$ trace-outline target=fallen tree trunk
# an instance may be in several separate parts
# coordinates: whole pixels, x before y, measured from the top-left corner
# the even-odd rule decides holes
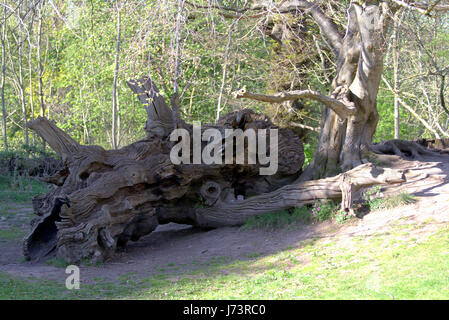
[[[449,151],[449,138],[444,138],[442,139],[418,139],[416,142],[423,146],[427,148],[439,149],[440,150]]]
[[[267,212],[312,203],[320,199],[340,199],[342,194],[339,176],[314,181],[296,182],[301,172],[304,156],[301,140],[290,130],[276,127],[267,117],[248,110],[234,112],[221,118],[216,125],[202,127],[201,132],[213,128],[219,130],[223,138],[226,129],[255,129],[278,129],[278,172],[270,176],[259,175],[260,164],[228,164],[174,164],[169,155],[175,142],[169,140],[170,131],[181,128],[192,134],[192,126],[174,118],[171,111],[149,78],[138,81],[130,82],[130,86],[147,109],[148,120],[145,126],[147,138],[117,150],[105,150],[98,146],[84,146],[79,144],[54,124],[42,117],[28,123],[29,127],[35,131],[60,155],[64,163],[64,168],[54,175],[45,179],[57,186],[47,194],[33,199],[34,212],[40,216],[22,245],[26,259],[35,260],[56,254],[67,262],[76,262],[84,259],[103,260],[111,256],[117,248],[125,246],[129,240],[134,241],[151,232],[160,224],[171,222],[183,223],[204,227],[234,226],[243,224],[248,218]],[[396,183],[404,181],[403,173],[394,170],[377,168],[370,164],[365,164],[345,173],[351,183],[350,192],[379,183]],[[352,199],[350,194],[346,194],[344,199]],[[267,154],[276,151],[269,148]],[[248,154],[248,146],[243,153]],[[206,148],[203,142],[201,150]]]
[[[405,175],[400,171],[377,167],[370,163],[359,166],[345,173],[333,177],[322,179],[290,184],[280,188],[272,192],[263,194],[244,200],[229,202],[220,202],[213,207],[196,209],[189,215],[194,217],[193,225],[208,227],[237,226],[242,225],[248,218],[268,212],[291,208],[313,203],[320,200],[329,199],[337,200],[342,198],[341,181],[343,175],[350,178],[352,188],[350,190],[350,194],[364,188],[379,184],[393,184],[405,181]],[[166,211],[162,210],[159,218],[165,222],[169,222],[176,217],[172,213],[167,215]],[[177,210],[176,216],[182,217],[181,210]]]

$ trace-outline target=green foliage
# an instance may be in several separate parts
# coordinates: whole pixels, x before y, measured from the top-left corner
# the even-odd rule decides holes
[[[381,186],[380,185],[376,185],[366,190],[362,195],[362,199],[367,206],[372,210],[374,210],[380,208],[382,204],[382,200],[381,196],[382,196],[381,190]]]
[[[303,166],[303,168],[307,167],[310,163],[313,158],[315,150],[313,148],[310,143],[306,143],[302,146],[304,147],[304,152],[305,158]]]
[[[386,140],[394,139],[394,97],[391,92],[381,88],[379,91],[377,102],[377,108],[380,120],[377,127],[376,132],[373,138],[374,143]],[[413,140],[417,137],[432,137],[432,135],[423,130],[422,124],[410,116],[410,115],[404,108],[400,108],[400,138],[406,140]]]
[[[246,222],[242,227],[243,230],[248,229],[275,229],[287,226],[295,222],[296,222],[296,217],[288,212],[287,210],[278,211],[270,212],[257,216],[249,218]]]
[[[346,221],[350,219],[350,217],[349,213],[344,210],[341,209],[337,211],[335,215],[335,219],[338,224],[342,224]]]
[[[53,257],[55,258],[48,259],[45,263],[47,264],[45,265],[53,266],[59,268],[66,268],[69,264],[62,259],[57,257]]]
[[[43,4],[42,37],[40,42],[41,60],[39,64],[37,52],[38,14],[27,14],[30,3],[16,5],[15,1],[7,0],[5,5],[16,8],[25,20],[21,21],[12,13],[7,20],[5,104],[6,108],[7,136],[11,148],[22,149],[25,139],[24,121],[36,118],[41,113],[54,121],[80,143],[111,147],[111,117],[112,85],[114,77],[117,34],[117,8],[112,1],[94,0],[88,2],[64,1]],[[288,108],[249,100],[234,100],[230,93],[242,87],[254,92],[269,93],[310,87],[321,92],[328,92],[335,72],[335,59],[327,45],[321,43],[318,26],[309,19],[304,20],[302,15],[273,15],[265,28],[270,31],[274,23],[287,22],[289,26],[300,26],[303,31],[295,30],[301,41],[285,38],[283,45],[260,32],[252,19],[242,19],[237,22],[222,17],[218,11],[189,8],[182,13],[180,59],[181,63],[177,80],[181,91],[180,102],[182,116],[188,123],[197,120],[209,123],[215,122],[218,98],[222,94],[222,114],[244,107],[268,113],[276,123],[283,126],[294,122],[319,127],[322,109],[319,103],[305,99]],[[120,147],[144,137],[143,127],[147,113],[126,85],[127,80],[150,74],[167,101],[172,94],[175,71],[175,27],[178,10],[176,1],[118,1],[121,8],[121,29],[118,59],[119,64],[117,88]],[[448,59],[446,13],[437,13],[434,18],[405,16],[404,22],[409,24],[401,30],[403,45],[400,49],[400,89],[402,98],[433,124],[437,119],[446,132],[448,116],[439,107],[439,78],[426,72],[435,68],[444,69]],[[380,119],[374,141],[393,139],[393,94],[381,86],[377,100]],[[401,138],[408,139],[432,136],[422,125],[401,106],[400,115]],[[305,153],[305,166],[310,163],[317,145],[317,132],[295,128],[303,136]],[[21,69],[27,119],[23,119],[18,76]],[[346,25],[346,11],[333,9],[331,13],[337,24]],[[386,53],[385,78],[393,80],[390,49]],[[45,110],[40,110],[39,80],[39,65],[42,65],[43,99]],[[419,31],[425,46],[419,55],[416,50],[418,43],[413,33],[407,30]],[[29,145],[41,145],[41,139],[29,131]],[[420,92],[414,92],[423,85],[430,94],[425,102]],[[246,5],[240,1],[228,3],[231,7]],[[424,105],[428,99],[435,112]],[[4,140],[0,139],[0,149]]]
[[[319,222],[325,221],[333,217],[333,216],[336,212],[338,209],[338,204],[330,200],[322,200],[320,201],[316,202],[313,204],[312,211],[313,219]]]

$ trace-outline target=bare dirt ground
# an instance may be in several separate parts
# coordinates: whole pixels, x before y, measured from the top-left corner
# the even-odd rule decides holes
[[[387,210],[379,210],[371,212],[360,218],[343,225],[330,222],[308,225],[298,225],[291,228],[271,231],[263,230],[243,230],[239,228],[224,228],[207,231],[185,225],[169,224],[160,226],[151,234],[134,243],[130,243],[126,251],[119,253],[112,259],[99,266],[80,266],[84,283],[95,283],[97,278],[113,281],[124,275],[133,274],[137,277],[143,277],[162,272],[167,265],[181,266],[176,272],[182,273],[196,268],[203,263],[218,258],[230,261],[237,259],[244,260],[254,254],[265,255],[291,247],[297,247],[302,240],[320,238],[337,239],[343,241],[348,237],[368,235],[375,233],[388,232],[392,225],[404,224],[422,224],[424,227],[414,229],[412,236],[416,238],[424,237],[432,231],[449,222],[449,155],[427,157],[420,161],[397,160],[392,167],[405,170],[407,182],[399,185],[390,186],[381,190],[385,194],[392,194],[406,191],[418,197],[418,201],[412,204]],[[6,272],[14,276],[26,277],[30,276],[42,279],[66,280],[65,269],[49,265],[44,262],[25,262],[22,256],[21,239],[13,239],[0,242],[0,271]],[[28,207],[10,204],[8,209],[14,213],[14,219],[0,217],[0,229],[21,228],[25,234],[29,229],[28,222],[32,216],[31,203]]]

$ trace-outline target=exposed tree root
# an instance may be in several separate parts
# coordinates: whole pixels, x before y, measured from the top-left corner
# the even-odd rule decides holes
[[[403,140],[395,139],[378,143],[371,146],[374,152],[380,154],[395,155],[403,158],[407,158],[417,160],[421,160],[425,156],[432,156],[439,155],[441,151],[434,149],[429,149],[424,147],[419,143],[415,141],[409,141]]]

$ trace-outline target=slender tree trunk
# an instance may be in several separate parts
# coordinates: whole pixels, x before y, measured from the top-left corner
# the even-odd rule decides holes
[[[399,42],[398,31],[400,23],[399,18],[399,11],[395,15],[393,30],[393,44],[392,48],[393,62],[393,85],[395,92],[399,92],[398,70],[399,64],[399,56],[398,52],[399,48]],[[394,94],[394,139],[400,139],[400,131],[399,116],[400,118],[399,109],[399,103],[398,96]]]
[[[6,128],[6,118],[5,97],[4,93],[5,87],[6,62],[6,46],[5,42],[6,36],[6,1],[4,0],[3,3],[3,11],[2,36],[1,40],[2,44],[2,53],[1,70],[2,74],[1,83],[1,94],[2,116],[2,126],[4,145],[5,150],[8,151],[7,131]]]
[[[119,147],[121,143],[121,122],[120,107],[118,89],[116,92],[116,101],[117,109],[116,107],[117,113],[116,133],[116,139],[117,147]]]
[[[47,65],[48,61],[49,39],[49,35],[47,32],[45,51],[45,55],[44,56],[45,58],[44,63],[45,61],[44,65]],[[51,97],[53,93],[52,90],[52,83],[53,69],[52,71],[48,81],[48,88],[49,96]],[[46,105],[45,104],[45,109],[46,117],[49,119],[51,119],[51,105],[50,103]],[[44,95],[41,96],[44,97]]]
[[[30,117],[32,121],[34,118],[34,107],[33,94],[34,96],[33,87],[33,77],[32,56],[32,46],[31,33],[28,33],[28,61],[29,81],[29,87],[30,93],[29,91],[30,112]],[[33,145],[34,147],[36,143],[36,139],[34,131],[32,131],[32,139]],[[32,28],[32,23],[30,23],[30,31]]]
[[[112,91],[112,120],[111,141],[111,145],[113,149],[117,149],[118,144],[117,139],[118,139],[117,134],[117,113],[118,109],[117,88],[117,82],[119,67],[120,38],[121,28],[121,10],[120,6],[118,2],[116,2],[117,16],[116,25],[117,35],[116,42],[115,65],[113,84]]]
[[[44,1],[42,1],[39,6],[38,13],[39,11],[38,20],[38,26],[37,45],[38,67],[38,84],[40,115],[41,116],[45,116],[45,106],[44,102],[43,83],[43,70],[41,52],[42,25],[43,15],[42,13]],[[46,149],[46,141],[44,140],[42,141],[44,150]]]
[[[223,67],[222,80],[218,99],[216,117],[216,121],[218,121],[219,120],[222,107],[221,102],[222,104],[222,101],[223,93],[226,81],[227,70],[228,66],[228,60],[229,52],[232,36],[232,29],[235,22],[235,20],[229,27],[228,33],[228,37],[224,55]]]
[[[25,99],[24,86],[23,76],[22,59],[22,51],[23,47],[22,42],[22,26],[21,24],[19,29],[18,46],[18,54],[19,58],[18,62],[19,66],[18,65],[19,71],[18,69],[19,85],[20,97],[22,109],[23,122],[24,126],[24,141],[26,146],[30,145],[29,144],[29,137],[28,128],[26,124],[27,122],[27,111]],[[20,19],[20,10],[18,10],[18,15]]]
[[[182,15],[184,8],[185,0],[178,0],[177,7],[178,12],[177,13],[176,23],[175,38],[174,47],[175,45],[175,50],[174,59],[175,63],[174,68],[173,91],[173,95],[171,99],[172,111],[172,115],[174,122],[174,126],[176,126],[180,120],[179,92],[178,78],[179,78],[181,60],[180,57],[180,43],[181,21]]]

